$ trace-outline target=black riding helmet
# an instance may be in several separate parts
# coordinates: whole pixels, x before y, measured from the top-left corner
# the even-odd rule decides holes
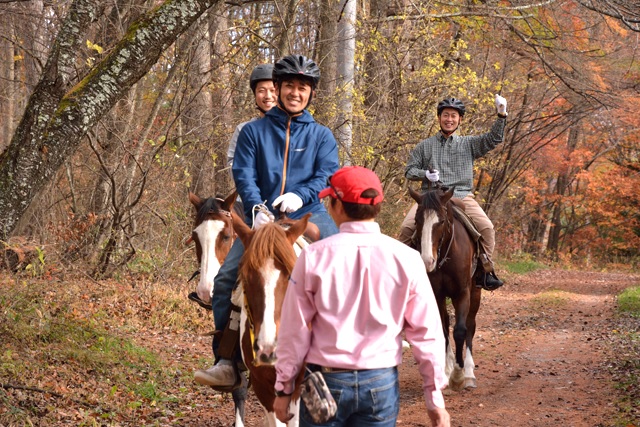
[[[313,61],[302,55],[288,55],[277,61],[274,66],[273,71],[273,79],[274,83],[282,82],[285,78],[298,77],[303,77],[310,81],[312,85],[312,89],[315,89],[320,79],[320,70],[317,64]]]
[[[460,100],[455,98],[447,98],[441,101],[440,101],[437,107],[437,115],[440,116],[442,112],[445,108],[451,108],[457,110],[460,116],[465,116],[465,107],[464,103]]]
[[[273,72],[274,66],[271,64],[262,64],[255,67],[252,72],[250,76],[250,87],[254,94],[256,90],[257,85],[260,81],[273,80]]]

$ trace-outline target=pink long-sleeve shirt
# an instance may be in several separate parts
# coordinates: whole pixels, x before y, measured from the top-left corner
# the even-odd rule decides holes
[[[276,370],[277,374],[276,391],[293,392],[294,381],[304,362],[335,368],[358,369],[378,369],[398,366],[402,361],[402,330],[410,343],[422,377],[427,409],[445,406],[441,390],[445,387],[445,343],[437,305],[423,262],[418,252],[380,232],[379,226],[376,222],[356,221],[341,224],[339,233],[312,244],[302,252],[293,270],[283,305],[278,338]]]

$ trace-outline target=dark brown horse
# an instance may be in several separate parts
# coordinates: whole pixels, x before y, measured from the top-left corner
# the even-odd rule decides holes
[[[410,188],[409,192],[418,205],[416,216],[416,226],[417,248],[421,253],[438,305],[447,346],[447,358],[446,371],[450,387],[456,391],[466,387],[476,387],[476,381],[472,353],[476,322],[475,318],[480,306],[481,296],[481,289],[475,286],[473,278],[477,265],[476,245],[460,220],[454,215],[452,195],[454,190],[433,189],[421,194]],[[449,317],[446,305],[446,298],[451,299],[455,315],[453,334],[455,345],[455,360],[449,336]],[[466,352],[463,351],[466,342]]]
[[[242,219],[233,214],[234,229],[244,245],[245,249],[238,271],[238,286],[232,297],[233,303],[242,307],[240,326],[241,347],[243,360],[249,371],[251,386],[266,413],[266,425],[273,427],[282,424],[277,421],[273,408],[275,397],[274,388],[276,379],[275,364],[276,359],[275,354],[282,305],[288,285],[288,280],[298,255],[294,248],[307,227],[310,214],[299,220],[285,220],[281,223],[268,223],[255,231],[250,229]],[[293,395],[291,411],[296,416],[286,425],[290,427],[298,425],[299,392]],[[236,419],[236,427],[244,421]],[[299,377],[298,382],[302,380],[304,370]]]

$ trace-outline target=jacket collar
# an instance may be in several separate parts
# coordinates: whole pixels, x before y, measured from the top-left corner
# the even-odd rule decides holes
[[[283,110],[276,105],[267,112],[266,116],[270,117],[276,121],[286,123],[289,119],[289,115]],[[303,123],[311,123],[315,122],[311,114],[305,109],[300,115],[294,116],[290,119],[293,121]]]

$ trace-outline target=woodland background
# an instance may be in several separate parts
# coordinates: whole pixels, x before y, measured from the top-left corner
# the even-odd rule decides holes
[[[460,134],[488,132],[496,114],[492,96],[498,92],[510,102],[505,143],[476,165],[477,197],[496,225],[498,257],[533,257],[592,266],[610,264],[638,266],[640,243],[640,61],[640,5],[637,1],[543,0],[494,1],[330,0],[223,1],[205,0],[38,0],[34,1],[0,0],[0,239],[6,245],[35,244],[40,262],[29,264],[36,274],[75,268],[97,278],[142,271],[161,277],[194,269],[193,255],[182,244],[190,233],[192,208],[187,199],[188,190],[203,196],[230,194],[234,187],[225,163],[227,144],[236,125],[256,114],[247,78],[253,67],[291,53],[302,53],[319,62],[323,76],[311,110],[318,121],[331,129],[339,140],[341,161],[370,167],[382,178],[387,199],[380,219],[384,232],[395,235],[410,203],[403,174],[407,155],[417,142],[437,132],[435,106],[445,95],[462,98],[469,107]]]

